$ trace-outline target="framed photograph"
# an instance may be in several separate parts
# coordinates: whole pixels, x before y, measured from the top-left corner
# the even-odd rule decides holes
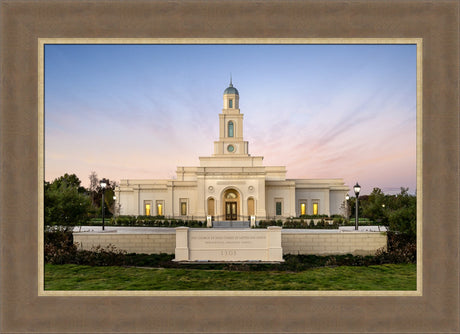
[[[141,333],[190,332],[423,332],[459,332],[459,233],[458,180],[459,144],[458,140],[459,80],[459,3],[450,1],[423,3],[415,1],[379,1],[366,3],[355,1],[325,3],[320,1],[294,2],[207,2],[199,1],[183,2],[57,2],[51,1],[29,2],[1,1],[1,58],[2,70],[1,103],[1,244],[1,331],[6,333],[21,332],[118,332]],[[161,46],[194,46],[198,49],[210,46],[217,59],[221,52],[236,52],[228,48],[234,45],[251,46],[342,46],[351,45],[366,51],[365,46],[406,46],[412,45],[416,91],[414,110],[417,120],[415,144],[417,167],[416,189],[418,201],[417,248],[417,290],[404,293],[354,292],[323,292],[272,294],[241,293],[209,294],[122,292],[101,291],[93,293],[48,293],[44,290],[43,255],[43,182],[46,174],[53,175],[43,160],[47,143],[43,135],[46,116],[46,89],[57,83],[66,84],[62,77],[47,87],[43,67],[47,60],[46,47],[73,48],[73,56],[78,63],[80,48],[85,45],[119,48],[135,44],[140,46],[157,45],[155,52],[165,54]],[[226,80],[243,92],[236,83],[239,77],[250,76],[239,67],[240,73],[224,73]],[[244,150],[244,142],[235,142],[226,147],[225,155]],[[61,107],[73,109],[77,118],[83,112],[61,95]],[[390,109],[396,104],[374,100],[365,105]],[[282,212],[285,202],[273,200],[273,212]],[[217,109],[213,120],[206,114],[199,124],[217,123]],[[104,119],[92,114],[93,130]],[[198,107],[205,96],[185,102]],[[183,199],[180,209],[186,214],[189,202]],[[198,78],[189,82],[202,88],[203,81]],[[226,129],[232,134],[238,129],[239,123]],[[204,125],[205,138],[215,138]],[[371,54],[378,63],[381,50]],[[258,72],[268,85],[267,73]],[[401,147],[405,144],[405,133],[401,133]],[[316,201],[316,210],[322,210],[321,202]],[[208,63],[218,66],[218,62],[210,58]],[[107,104],[108,113],[117,106]],[[249,124],[257,125],[257,119],[249,119]],[[223,82],[221,91],[230,83]],[[60,127],[66,132],[73,127]],[[222,96],[215,96],[219,104]],[[249,129],[245,124],[245,138]]]
[[[107,39],[39,39],[39,81],[45,89],[40,93],[39,132],[42,138],[44,180],[48,183],[66,174],[75,175],[88,190],[93,169],[104,179],[114,180],[119,185],[113,189],[114,201],[103,208],[117,208],[119,221],[140,217],[133,227],[105,226],[109,221],[103,220],[103,228],[80,226],[73,238],[84,249],[110,245],[129,252],[176,253],[174,261],[252,261],[273,261],[285,255],[319,255],[336,254],[373,255],[387,245],[382,219],[395,210],[398,197],[412,199],[414,236],[416,231],[416,190],[421,199],[421,157],[421,139],[422,98],[417,92],[422,89],[422,39],[226,39]],[[306,284],[291,287],[269,288],[223,289],[225,283],[186,286],[170,284],[148,291],[135,291],[135,295],[257,295],[264,296],[335,295],[422,295],[422,263],[411,268],[410,284],[389,284],[364,288],[315,288]],[[345,208],[352,213],[347,195],[356,196],[353,188],[358,178],[362,203],[370,193],[378,197],[378,212],[372,215],[373,223],[361,221],[363,234],[350,234],[357,226],[352,218],[347,228],[329,217],[343,216]],[[198,230],[187,232],[184,238],[204,241],[180,246],[174,226],[203,227],[208,216],[213,227],[250,228],[248,216],[255,216],[254,228],[285,223],[279,246],[266,249],[267,239],[261,230],[224,232]],[[51,277],[43,284],[43,251],[40,247],[38,262],[40,295],[107,295],[108,291],[87,291],[80,283],[77,291],[56,289]],[[422,241],[422,208],[419,200],[418,247],[421,259]],[[144,228],[144,235],[139,235],[139,224],[163,229]],[[111,291],[115,295],[130,295],[133,291]],[[232,73],[215,73],[225,67],[231,67]],[[305,222],[316,228],[305,234]],[[361,211],[371,214],[364,201]],[[401,196],[401,187],[409,194]]]

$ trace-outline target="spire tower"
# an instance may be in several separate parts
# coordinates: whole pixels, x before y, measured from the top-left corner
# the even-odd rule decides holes
[[[243,140],[243,114],[240,113],[239,104],[239,92],[233,85],[232,80],[232,76],[230,73],[230,82],[229,87],[225,89],[223,96],[224,107],[221,114],[219,114],[219,141],[214,142],[214,155],[237,156],[248,156],[248,142]]]

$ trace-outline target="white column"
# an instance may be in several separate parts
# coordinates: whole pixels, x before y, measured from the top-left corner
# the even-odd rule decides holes
[[[174,261],[189,261],[189,245],[188,240],[189,228],[187,227],[178,227],[174,230],[176,230],[176,240],[175,257]]]
[[[258,219],[266,219],[267,214],[266,209],[266,196],[265,179],[261,178],[258,180],[258,184],[256,190],[257,190],[257,194],[255,197],[257,203],[256,204],[256,215]]]
[[[283,259],[283,255],[281,243],[281,235],[282,227],[276,226],[271,226],[267,228],[268,254],[268,261],[284,261]]]

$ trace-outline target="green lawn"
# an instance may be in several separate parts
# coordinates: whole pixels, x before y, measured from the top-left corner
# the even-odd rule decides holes
[[[378,265],[366,267],[356,267],[346,266],[317,268],[298,272],[264,271],[242,271],[179,269],[160,269],[121,267],[96,267],[76,265],[57,265],[45,264],[45,290],[369,290],[416,290],[416,264],[398,264]]]

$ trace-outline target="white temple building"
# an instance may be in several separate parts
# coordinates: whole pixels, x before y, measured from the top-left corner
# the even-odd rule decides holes
[[[239,91],[230,83],[229,87],[224,91],[223,98],[224,107],[219,115],[219,138],[214,143],[214,154],[206,157],[199,157],[200,165],[195,167],[177,167],[177,179],[150,179],[140,180],[130,179],[122,180],[116,191],[117,205],[120,215],[159,215],[172,218],[205,220],[208,215],[219,221],[248,220],[250,216],[255,216],[256,220],[273,219],[282,219],[288,217],[298,217],[302,215],[324,215],[343,214],[342,204],[349,189],[344,183],[343,179],[286,179],[286,166],[263,166],[263,156],[250,156],[247,143],[243,136],[243,115],[239,108]]]

